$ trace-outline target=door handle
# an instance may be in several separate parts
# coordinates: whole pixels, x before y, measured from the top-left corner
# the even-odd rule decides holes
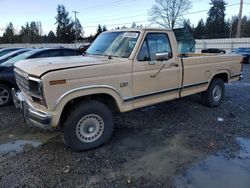
[[[171,67],[178,67],[180,65],[177,63],[172,63],[168,65]]]

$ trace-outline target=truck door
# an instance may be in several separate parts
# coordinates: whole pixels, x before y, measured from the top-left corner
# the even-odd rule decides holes
[[[180,87],[181,65],[178,59],[176,54],[174,54],[171,46],[168,34],[163,32],[147,32],[142,43],[135,59],[133,63],[133,98],[132,98],[135,109],[136,108],[156,103],[163,101],[174,99],[178,97]],[[156,55],[169,53],[169,60],[157,61]],[[173,45],[176,49],[176,45]]]

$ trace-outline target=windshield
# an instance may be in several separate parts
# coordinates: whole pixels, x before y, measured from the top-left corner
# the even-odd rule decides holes
[[[13,65],[17,62],[21,60],[27,59],[29,57],[36,52],[34,50],[30,50],[32,51],[29,51],[14,57],[8,60],[1,64],[4,65]]]
[[[3,49],[4,50],[0,50],[0,56],[2,56],[9,53],[10,51],[11,53],[11,50]]]
[[[110,56],[115,57],[128,58],[132,52],[134,48],[139,36],[139,32],[106,32],[108,33],[103,33],[98,36],[98,37],[89,48],[86,53],[90,55],[97,55]]]

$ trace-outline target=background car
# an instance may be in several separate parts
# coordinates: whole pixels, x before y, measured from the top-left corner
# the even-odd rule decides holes
[[[250,63],[250,48],[237,48],[235,49],[234,50],[233,48],[232,53],[237,54],[242,54],[243,56],[243,63]]]
[[[86,50],[90,47],[91,43],[87,43],[82,45],[79,47],[79,49],[82,53],[86,52]]]
[[[0,107],[8,104],[12,101],[11,88],[15,88],[17,91],[18,87],[16,83],[14,71],[14,64],[19,61],[21,60],[37,58],[54,57],[67,56],[71,56],[80,55],[83,53],[78,50],[65,48],[55,48],[51,49],[46,48],[42,49],[36,49],[26,52],[6,61],[0,65]]]
[[[22,48],[16,47],[18,48],[6,48],[0,49],[0,57],[10,52],[17,50],[24,49]]]
[[[22,50],[18,50],[10,52],[0,57],[0,64],[14,57],[30,50],[32,49],[20,49]]]
[[[220,53],[224,54],[227,52],[225,50],[214,48],[207,48],[209,49],[205,49],[201,50],[201,53]]]

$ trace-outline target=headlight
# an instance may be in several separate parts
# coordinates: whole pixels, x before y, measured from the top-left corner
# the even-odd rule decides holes
[[[30,77],[28,78],[29,86],[30,95],[33,101],[46,106],[46,103],[44,98],[43,87],[42,81],[40,79],[32,77]]]

